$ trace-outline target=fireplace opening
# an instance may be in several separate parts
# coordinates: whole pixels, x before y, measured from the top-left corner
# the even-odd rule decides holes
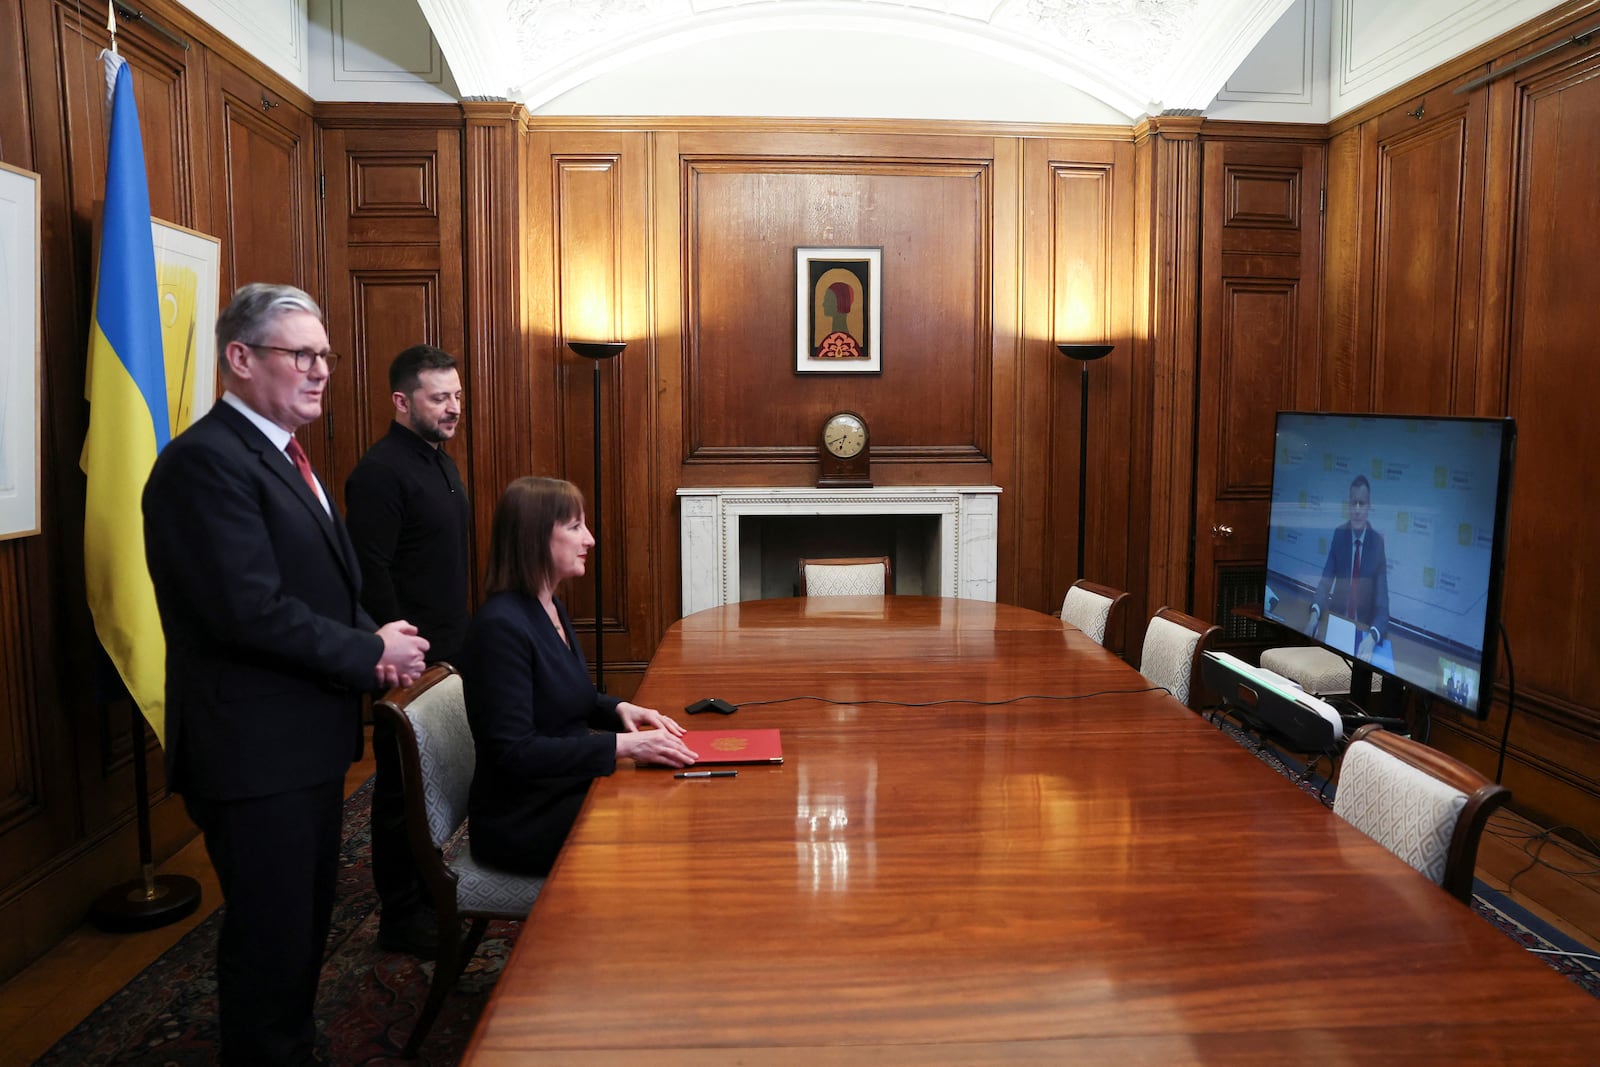
[[[896,594],[942,596],[939,586],[941,518],[934,514],[837,514],[829,515],[744,515],[739,522],[739,583],[741,600],[798,596],[798,560],[803,557],[890,556]]]

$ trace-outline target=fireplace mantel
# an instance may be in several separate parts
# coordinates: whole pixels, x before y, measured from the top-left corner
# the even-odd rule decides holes
[[[937,518],[937,589],[924,590],[932,594],[988,601],[996,600],[998,513],[999,486],[900,486],[858,489],[815,489],[799,487],[749,488],[679,488],[683,614],[741,601],[741,520],[747,517],[794,516],[928,516]]]

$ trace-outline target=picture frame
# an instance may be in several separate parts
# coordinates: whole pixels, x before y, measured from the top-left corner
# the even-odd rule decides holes
[[[42,351],[42,260],[41,183],[39,174],[0,163],[0,321],[7,325],[0,333],[0,540],[41,533],[39,506],[41,475],[40,383]]]
[[[882,372],[882,247],[795,247],[796,320],[795,373],[843,373],[874,374]]]
[[[169,430],[174,438],[210,410],[218,393],[215,328],[219,305],[220,239],[152,217],[152,230],[168,395]]]

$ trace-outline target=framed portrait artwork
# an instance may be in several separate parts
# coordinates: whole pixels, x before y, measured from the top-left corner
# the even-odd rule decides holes
[[[0,163],[0,321],[6,325],[0,332],[0,540],[40,533],[39,497],[40,477],[40,377],[42,305],[40,183],[39,175]]]
[[[882,371],[881,327],[882,247],[796,247],[796,373],[878,373]]]
[[[215,327],[219,304],[220,242],[217,238],[152,218],[152,230],[167,386],[170,433],[175,436],[209,411],[217,395]]]

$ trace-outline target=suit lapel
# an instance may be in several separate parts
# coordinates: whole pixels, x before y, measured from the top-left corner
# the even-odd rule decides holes
[[[273,447],[272,443],[247,419],[225,402],[218,402],[212,409],[237,433],[244,444],[254,452],[269,478],[274,479],[304,507],[316,523],[338,561],[352,590],[357,588],[358,565],[350,539],[336,513],[326,509],[302,478],[287,454]]]

